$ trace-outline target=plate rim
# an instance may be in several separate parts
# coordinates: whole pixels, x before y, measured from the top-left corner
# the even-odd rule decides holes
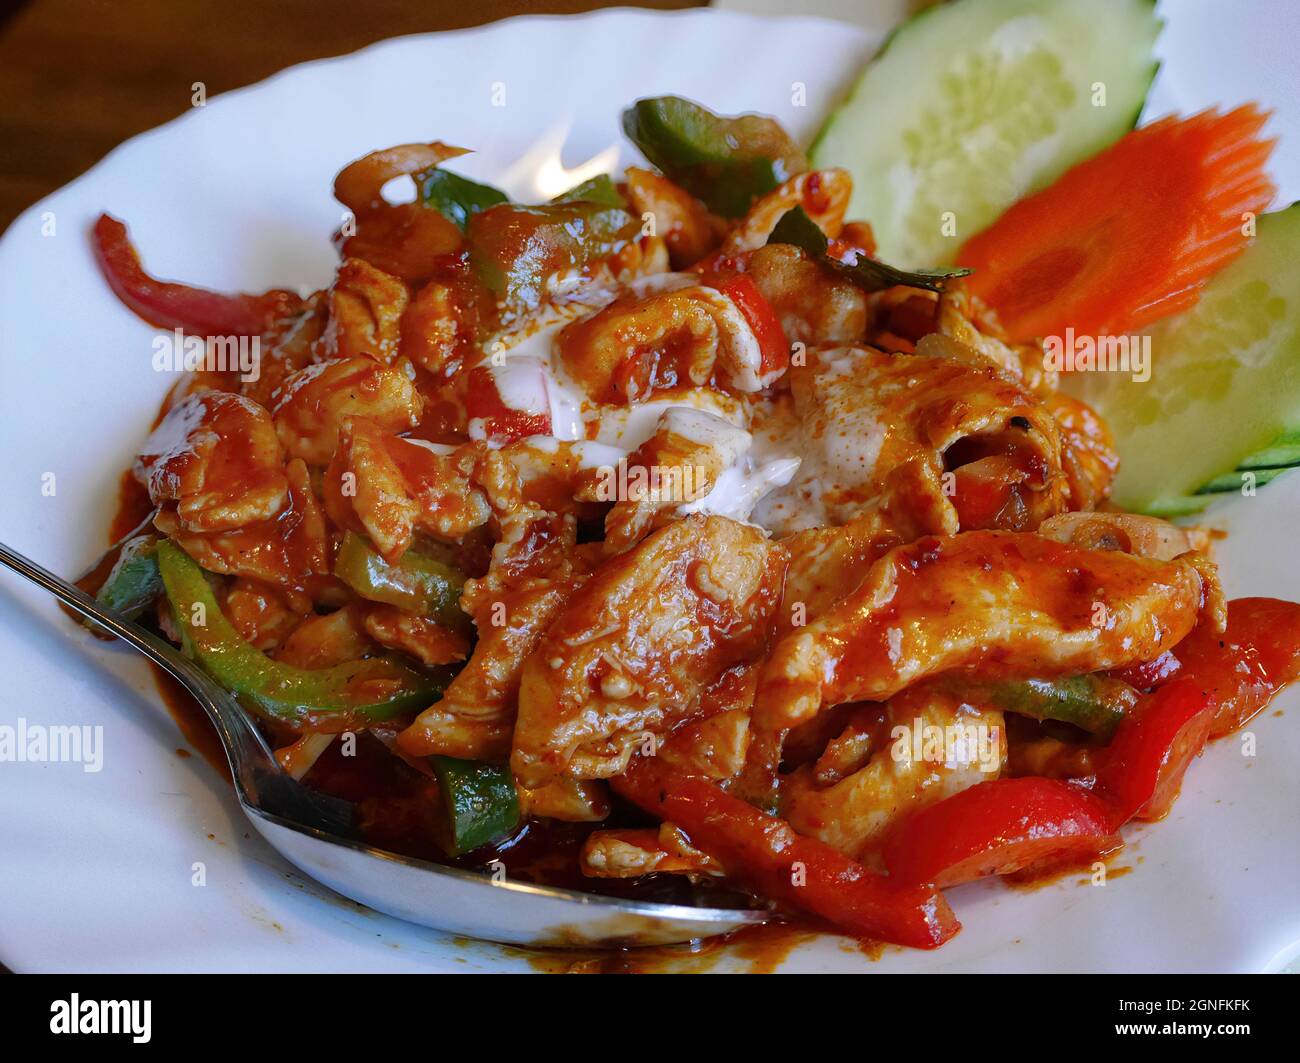
[[[349,52],[309,60],[286,67],[258,81],[209,97],[208,106],[215,105],[217,101],[266,88],[279,80],[298,76],[326,65],[366,59],[383,50],[416,41],[440,41],[449,37],[484,36],[529,24],[615,21],[630,16],[651,21],[668,19],[678,21],[726,22],[734,25],[761,23],[769,25],[817,23],[833,27],[838,32],[860,34],[864,41],[869,39],[867,32],[856,26],[819,16],[794,15],[780,16],[706,8],[666,11],[631,8],[614,8],[574,15],[524,15],[457,30],[421,32],[385,38]],[[46,207],[53,198],[80,188],[84,182],[94,182],[123,153],[193,117],[193,107],[165,122],[136,134],[111,149],[84,172],[43,197],[22,211],[0,236],[0,252],[4,252],[9,238],[17,239],[19,226]],[[1298,944],[1280,946],[1283,950],[1300,948]],[[825,106],[830,107],[837,101],[828,99]],[[150,693],[153,702],[161,700]]]

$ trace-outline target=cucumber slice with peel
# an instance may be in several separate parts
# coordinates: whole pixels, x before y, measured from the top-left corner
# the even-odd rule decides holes
[[[1262,486],[1300,459],[1300,210],[1300,204],[1258,218],[1256,242],[1206,286],[1196,307],[1151,327],[1151,379],[1141,383],[1124,374],[1076,373],[1066,378],[1066,388],[1095,407],[1108,422],[1117,439],[1121,465],[1112,500],[1122,508],[1170,517],[1195,512],[1219,493],[1241,491],[1244,473],[1253,474],[1253,486]]]
[[[1206,483],[1193,495],[1157,498],[1144,509],[1151,515],[1173,520],[1182,517],[1191,517],[1201,513],[1213,502],[1241,492],[1248,484],[1253,490],[1262,487],[1295,467],[1300,467],[1300,449],[1287,446],[1284,441],[1296,433],[1289,433],[1264,450],[1242,461],[1233,472],[1217,476]],[[1280,455],[1291,455],[1285,462],[1280,460]]]
[[[1300,430],[1286,433],[1263,450],[1250,456],[1239,464],[1239,470],[1257,470],[1268,469],[1281,470],[1300,465]]]
[[[1150,0],[957,0],[925,10],[898,28],[864,72],[846,103],[832,115],[811,150],[815,167],[847,167],[855,181],[848,216],[871,222],[881,258],[906,269],[950,263],[963,242],[992,223],[1014,201],[1049,184],[1066,169],[1112,143],[1135,125],[1157,67],[1151,51],[1161,25]]]
[[[1284,468],[1250,469],[1240,468],[1239,470],[1213,478],[1199,489],[1198,495],[1219,494],[1239,491],[1247,481],[1257,487],[1265,485],[1288,470]]]

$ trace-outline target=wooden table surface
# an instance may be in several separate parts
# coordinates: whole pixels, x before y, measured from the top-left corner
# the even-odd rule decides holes
[[[0,0],[0,232],[26,207],[76,177],[123,140],[172,118],[189,107],[193,82],[203,81],[209,96],[260,80],[298,62],[350,52],[380,39],[403,34],[460,28],[523,13],[574,13],[612,5],[588,0],[309,0]],[[701,6],[696,0],[624,0],[622,5],[668,9]]]

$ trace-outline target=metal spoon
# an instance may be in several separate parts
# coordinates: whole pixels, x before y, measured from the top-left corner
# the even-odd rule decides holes
[[[378,911],[431,928],[490,941],[538,947],[622,947],[676,943],[715,935],[768,920],[770,913],[759,910],[709,908],[626,900],[519,882],[497,881],[487,875],[410,858],[367,845],[352,832],[353,805],[312,791],[281,771],[263,737],[238,701],[172,645],[101,605],[96,599],[0,543],[0,561],[143,653],[182,683],[203,708],[217,732],[227,756],[240,805],[258,832],[292,864],[337,892]]]

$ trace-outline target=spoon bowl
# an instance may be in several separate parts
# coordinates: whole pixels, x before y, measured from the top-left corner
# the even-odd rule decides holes
[[[771,913],[761,910],[700,907],[616,898],[504,879],[499,875],[440,865],[366,845],[355,830],[355,810],[350,803],[309,789],[281,769],[263,736],[238,700],[171,644],[102,605],[96,599],[1,543],[0,561],[146,656],[174,677],[196,698],[215,728],[228,761],[240,806],[260,835],[290,863],[339,894],[382,913],[445,932],[501,943],[534,947],[629,947],[680,943],[766,922]]]

